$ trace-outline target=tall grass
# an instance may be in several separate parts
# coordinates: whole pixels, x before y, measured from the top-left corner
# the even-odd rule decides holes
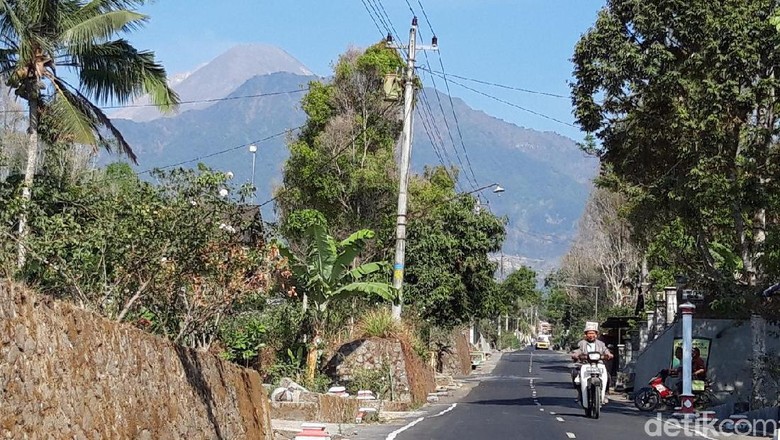
[[[397,338],[401,336],[404,330],[402,324],[393,318],[390,310],[383,308],[378,308],[370,311],[362,317],[357,326],[358,336],[368,338],[372,337],[383,338]]]

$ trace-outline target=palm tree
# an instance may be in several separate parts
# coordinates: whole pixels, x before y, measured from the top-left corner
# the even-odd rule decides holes
[[[16,95],[28,102],[28,157],[22,189],[22,207],[19,223],[19,267],[23,266],[26,258],[27,214],[38,156],[39,136],[46,144],[61,143],[91,145],[96,149],[117,150],[136,162],[136,155],[113,123],[90,98],[99,103],[115,102],[121,104],[145,93],[149,94],[153,103],[164,111],[173,111],[178,103],[178,96],[167,86],[165,69],[156,62],[152,52],[138,50],[117,35],[139,28],[149,18],[132,9],[144,4],[145,0],[0,0],[0,75]],[[71,84],[61,75],[63,70],[79,80],[77,87]]]
[[[306,376],[309,381],[313,380],[317,361],[317,342],[323,333],[328,305],[332,302],[350,298],[356,295],[365,294],[374,295],[392,303],[398,293],[389,283],[361,281],[366,275],[378,272],[388,267],[386,262],[375,262],[365,263],[353,268],[353,263],[363,248],[366,241],[374,237],[374,232],[367,229],[357,231],[339,243],[327,233],[324,226],[315,224],[307,229],[306,238],[308,243],[306,259],[295,256],[287,247],[279,245],[280,252],[288,261],[297,285],[301,288],[303,294],[304,310],[310,323],[312,333],[308,348]]]

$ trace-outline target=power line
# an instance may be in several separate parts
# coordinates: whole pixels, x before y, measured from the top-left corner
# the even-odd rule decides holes
[[[433,35],[437,35],[436,34],[430,21],[427,12],[426,12],[422,3],[421,0],[417,0],[420,7],[424,17]],[[407,3],[408,5],[408,0]]]
[[[510,106],[517,108],[524,111],[555,122],[571,127],[576,128],[580,128],[572,124],[553,117],[547,115],[521,106],[486,93],[468,86],[462,83],[452,80],[449,81],[461,87],[476,93],[497,101]],[[435,75],[440,76],[445,76],[441,75],[434,73]]]
[[[569,96],[553,93],[533,90],[519,87],[506,85],[498,83],[482,80],[461,76],[450,73],[448,73],[447,76],[481,84],[527,93],[558,98],[570,100]],[[444,72],[429,70],[422,68],[420,69],[426,70],[433,74],[442,75]]]
[[[151,172],[152,170],[159,169],[166,169],[197,161],[222,154],[239,149],[248,147],[249,145],[266,141],[300,129],[304,127],[304,125],[293,128],[284,130],[284,131],[244,144],[238,146],[232,147],[192,159],[187,160],[172,164],[148,169],[138,173],[139,175]]]
[[[209,103],[242,99],[258,98],[283,95],[309,91],[309,87],[299,89],[277,92],[273,92],[250,95],[231,96],[220,98],[214,98],[199,100],[190,100],[178,102],[181,105],[203,103]],[[127,104],[125,105],[104,106],[100,109],[140,108],[143,107],[156,107],[156,104]],[[0,110],[0,113],[26,113],[27,110],[20,109],[18,110]]]
[[[309,90],[309,86],[304,88],[286,91],[264,93],[260,94],[236,96],[231,96],[220,98],[216,98],[197,100],[180,101],[179,104],[187,104],[206,103],[226,101],[244,99],[266,97],[283,95],[297,93],[305,92]],[[154,104],[132,104],[128,105],[105,106],[100,108],[106,109],[128,108],[157,106]]]
[[[371,12],[368,5],[365,0],[361,0],[365,8],[369,15],[369,16],[381,34],[384,32],[377,22],[374,16]]]
[[[460,142],[466,161],[468,171],[471,175],[471,181],[475,188],[479,186],[477,179],[470,161],[457,115],[455,111],[453,102],[447,81],[446,75],[443,76],[448,93],[452,113]],[[437,92],[436,97],[450,137],[453,144],[453,148],[459,161],[461,161],[457,151],[457,147],[451,133],[451,130],[438,93]],[[425,19],[435,38],[435,32],[428,16],[421,2],[417,0]],[[409,1],[410,0],[406,0],[406,3],[413,15],[417,15]],[[437,50],[442,71],[445,70],[443,64],[440,51]],[[432,70],[428,57],[426,52],[425,57],[429,70]],[[464,175],[468,181],[469,176],[464,166]],[[435,83],[432,76],[432,81],[434,81],[434,89]]]

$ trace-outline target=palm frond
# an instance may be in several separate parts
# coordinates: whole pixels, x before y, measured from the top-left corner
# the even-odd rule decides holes
[[[137,50],[125,40],[120,39],[102,44],[91,46],[88,51],[73,54],[74,63],[80,67],[80,82],[85,91],[94,97],[98,102],[108,102],[114,100],[120,103],[124,103],[135,97],[148,93],[151,97],[152,102],[165,112],[175,110],[178,104],[178,95],[167,85],[165,68],[155,62],[153,53]]]
[[[110,39],[119,32],[129,32],[140,28],[149,18],[148,16],[135,12],[124,10],[116,10],[88,16],[71,24],[62,33],[60,40],[74,52],[84,52],[92,45],[98,43],[102,43]]]
[[[72,106],[72,112],[80,112],[90,123],[93,130],[92,142],[88,144],[98,147],[101,147],[110,152],[112,152],[114,148],[111,143],[106,140],[101,133],[101,128],[107,129],[114,139],[119,152],[125,155],[136,164],[137,162],[137,157],[128,143],[122,134],[100,108],[94,104],[85,96],[61,79],[57,77],[50,78],[55,85],[60,96],[58,97],[68,101],[68,106]],[[73,124],[77,121],[71,121],[59,128],[66,129],[70,128],[78,129],[78,125],[66,125]]]
[[[83,144],[97,146],[98,144],[98,139],[96,135],[96,128],[94,124],[82,109],[84,104],[80,102],[78,97],[61,88],[55,82],[55,88],[57,92],[54,98],[48,102],[45,107],[45,113],[43,116],[43,122],[47,125],[46,129],[60,134],[63,138],[62,140]]]

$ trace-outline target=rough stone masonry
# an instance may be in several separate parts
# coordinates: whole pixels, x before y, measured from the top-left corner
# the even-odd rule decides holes
[[[192,439],[272,439],[269,404],[257,372],[225,362],[210,354],[195,352],[126,325],[120,325],[64,302],[57,301],[0,281],[0,438],[137,439],[185,438]]]

